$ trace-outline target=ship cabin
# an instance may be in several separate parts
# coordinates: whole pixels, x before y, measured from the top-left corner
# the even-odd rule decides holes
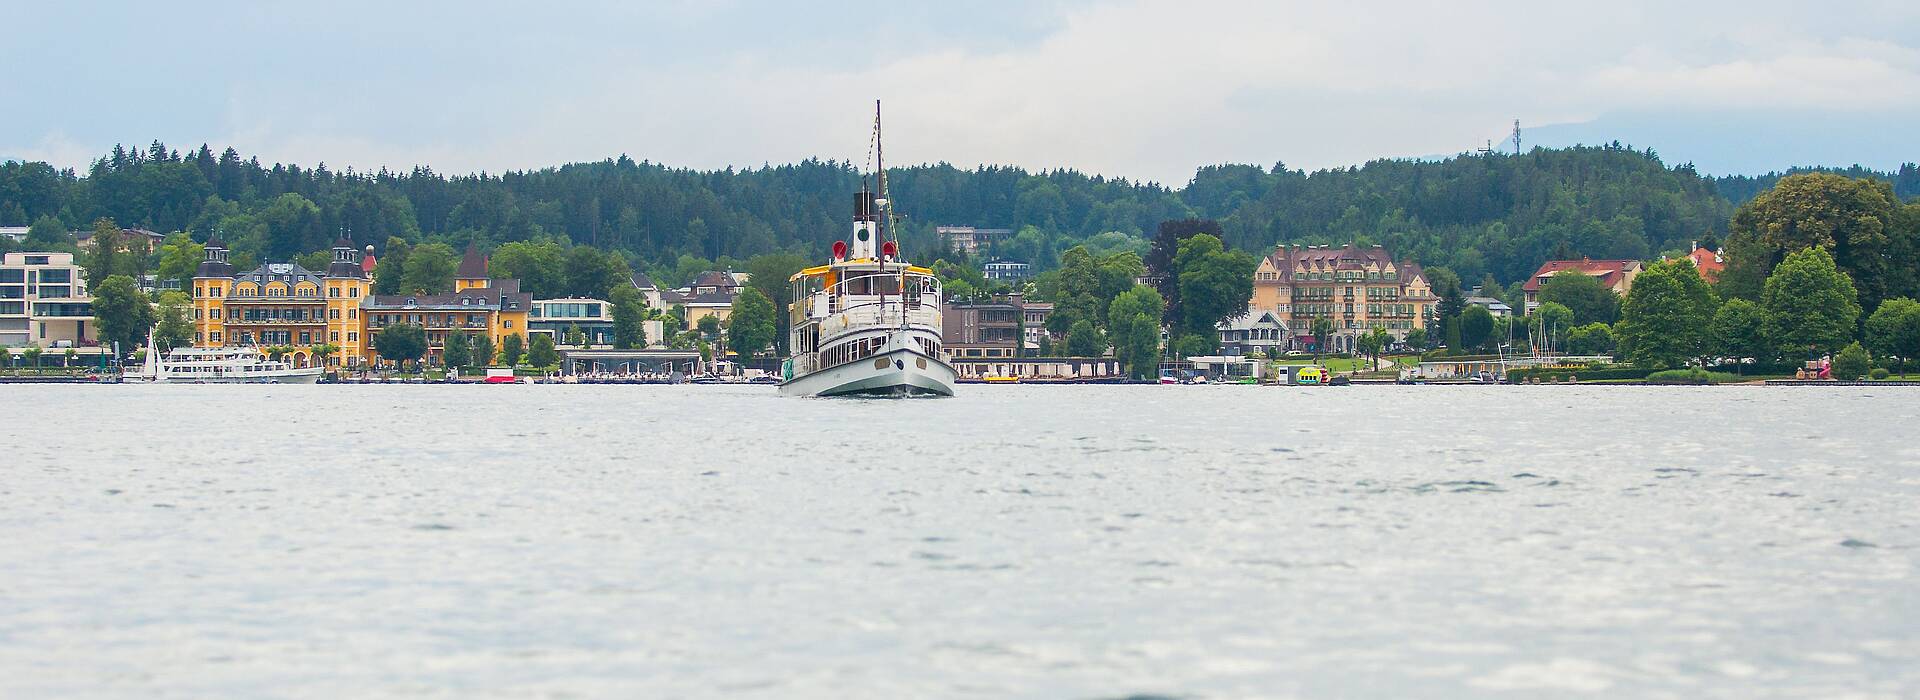
[[[806,269],[790,278],[793,303],[788,309],[793,354],[802,360],[795,369],[804,373],[862,359],[881,348],[886,332],[898,329],[920,329],[928,333],[915,335],[927,357],[940,359],[941,289],[939,280],[929,269],[891,260],[891,256],[843,260],[844,248],[836,244],[836,260],[830,264]]]

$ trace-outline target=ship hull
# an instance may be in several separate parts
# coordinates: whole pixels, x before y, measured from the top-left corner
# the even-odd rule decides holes
[[[270,372],[239,374],[199,375],[166,375],[156,381],[150,377],[135,375],[128,376],[125,380],[131,383],[137,382],[171,384],[316,384],[324,372],[321,368],[291,370],[283,372]]]
[[[781,384],[781,394],[792,396],[876,396],[897,397],[920,396],[953,396],[956,373],[947,363],[906,348],[896,348],[868,358],[794,378]]]

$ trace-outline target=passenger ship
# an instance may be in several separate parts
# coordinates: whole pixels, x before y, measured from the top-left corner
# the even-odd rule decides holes
[[[790,278],[793,303],[789,308],[792,356],[783,363],[781,390],[784,395],[813,396],[873,395],[898,396],[926,395],[952,396],[956,371],[941,357],[942,285],[932,271],[900,260],[897,242],[888,239],[892,212],[886,195],[884,162],[878,147],[879,121],[876,105],[875,135],[878,193],[868,190],[855,194],[851,242],[835,241],[830,263],[804,270]]]
[[[143,368],[139,373],[126,375],[123,379],[130,382],[163,383],[266,383],[315,384],[325,370],[320,367],[296,368],[287,362],[269,359],[258,348],[174,348],[163,360],[151,351]]]

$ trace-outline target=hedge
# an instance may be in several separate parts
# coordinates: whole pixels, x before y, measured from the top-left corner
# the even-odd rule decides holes
[[[1570,377],[1581,381],[1594,380],[1628,380],[1645,378],[1653,371],[1644,368],[1626,367],[1592,368],[1564,367],[1535,367],[1509,370],[1508,379],[1510,383],[1521,383],[1537,378],[1544,382],[1564,382]]]
[[[1744,378],[1728,373],[1710,372],[1696,368],[1667,370],[1650,373],[1646,378],[1648,384],[1685,385],[1702,385],[1738,381]]]

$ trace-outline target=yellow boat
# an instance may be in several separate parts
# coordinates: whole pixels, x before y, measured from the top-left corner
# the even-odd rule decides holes
[[[990,375],[981,377],[981,381],[991,384],[1014,384],[1020,382],[1020,378],[1016,376],[1009,376]]]

